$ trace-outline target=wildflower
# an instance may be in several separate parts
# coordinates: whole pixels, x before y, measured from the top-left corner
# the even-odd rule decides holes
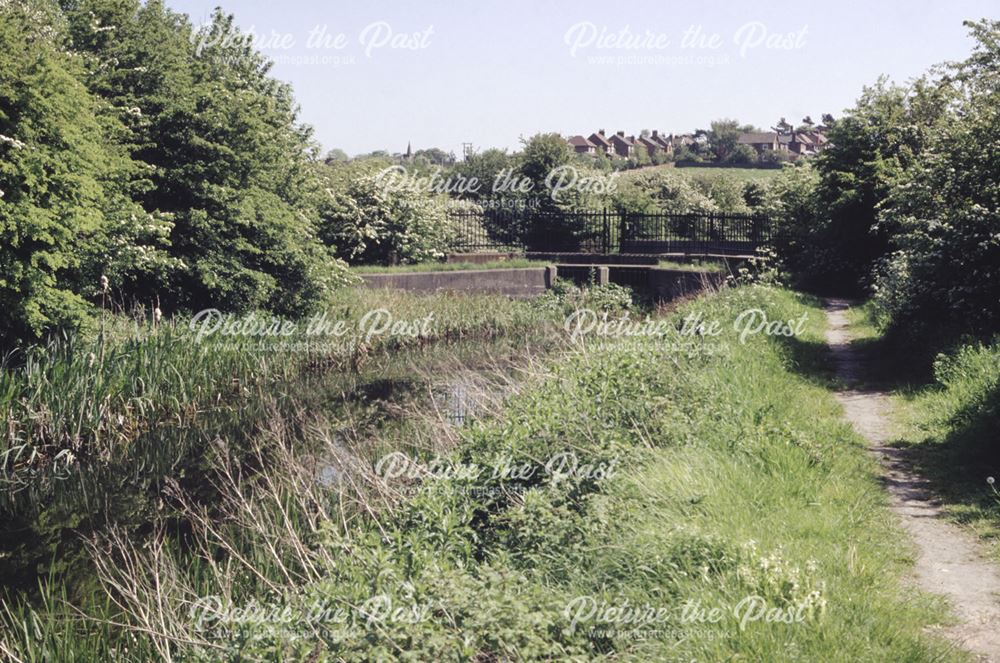
[[[994,477],[991,476],[986,478],[986,480],[989,485],[994,485],[995,481]]]
[[[12,145],[16,149],[24,149],[26,145],[22,142],[14,138],[12,138],[2,134],[0,134],[0,142],[6,143]]]
[[[106,275],[102,275],[100,278],[100,283],[101,291],[106,293],[109,288],[109,281]]]
[[[158,324],[162,317],[162,313],[161,309],[157,306],[153,311],[153,320],[154,324]]]

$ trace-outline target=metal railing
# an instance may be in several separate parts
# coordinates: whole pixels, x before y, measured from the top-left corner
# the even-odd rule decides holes
[[[773,238],[770,219],[762,214],[706,213],[675,214],[661,213],[627,213],[614,210],[567,211],[502,209],[498,210],[449,212],[454,252],[512,251],[594,253],[604,254],[625,253],[707,255],[751,255],[759,247],[769,244]]]

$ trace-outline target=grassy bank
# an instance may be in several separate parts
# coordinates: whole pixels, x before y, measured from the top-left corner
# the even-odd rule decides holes
[[[719,178],[731,179],[740,183],[753,182],[765,183],[775,178],[782,170],[780,169],[722,167],[701,167],[695,166],[677,167],[671,165],[667,166],[651,166],[623,172],[621,176],[624,181],[636,174],[647,173],[652,169],[664,169],[681,176],[709,181]]]
[[[776,289],[742,288],[692,302],[673,314],[673,325],[693,311],[721,324],[719,337],[584,339],[571,352],[519,375],[516,389],[493,414],[478,415],[461,427],[420,429],[454,432],[448,445],[417,437],[406,448],[405,471],[393,472],[401,459],[375,447],[367,461],[350,452],[353,442],[330,445],[317,481],[317,448],[292,444],[277,418],[255,451],[270,462],[237,477],[219,455],[210,466],[220,494],[211,511],[197,506],[182,487],[171,492],[178,509],[193,526],[180,547],[168,527],[159,524],[145,547],[108,533],[97,544],[97,578],[119,603],[96,616],[130,625],[131,631],[74,620],[52,620],[54,610],[17,614],[8,623],[38,618],[44,638],[14,629],[6,645],[26,660],[58,660],[59,635],[73,635],[73,649],[80,657],[141,659],[169,654],[176,660],[429,660],[527,659],[724,660],[838,660],[950,660],[954,657],[920,633],[940,613],[897,586],[908,555],[889,517],[870,460],[825,390],[796,371],[818,362],[823,315],[813,302]],[[773,319],[807,319],[805,334],[796,338],[751,335],[741,343],[731,323],[746,308],[761,308]],[[287,612],[292,618],[243,619],[250,604]]]
[[[675,168],[674,172],[691,177],[710,179],[722,177],[732,178],[742,182],[767,182],[773,179],[781,172],[781,168],[747,168],[725,167],[704,167],[693,166]]]

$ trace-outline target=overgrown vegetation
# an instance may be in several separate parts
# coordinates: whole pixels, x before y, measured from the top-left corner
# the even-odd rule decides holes
[[[1000,100],[1000,21],[969,23],[977,47],[965,62],[939,68],[905,88],[879,80],[829,132],[831,144],[819,157],[757,177],[641,167],[616,179],[605,159],[581,160],[555,133],[528,137],[515,155],[492,149],[459,162],[439,151],[417,153],[414,174],[476,177],[485,194],[386,181],[396,163],[382,155],[352,162],[333,152],[323,161],[287,86],[269,77],[269,64],[221,10],[201,29],[158,0],[7,0],[0,2],[0,436],[0,658],[16,661],[103,660],[786,660],[963,660],[928,634],[942,607],[897,585],[909,555],[885,507],[873,464],[828,394],[822,316],[815,300],[776,288],[780,275],[768,251],[742,265],[722,293],[649,312],[621,285],[578,287],[562,280],[538,300],[354,291],[348,265],[435,264],[466,237],[581,238],[582,210],[608,208],[624,213],[767,212],[775,219],[783,266],[808,289],[873,291],[867,339],[886,359],[933,357],[934,382],[904,391],[912,456],[941,489],[952,514],[992,538],[1000,529],[999,495],[985,479],[1000,474],[996,445],[1000,317],[997,152]],[[719,162],[742,163],[753,150],[736,144],[739,123],[723,119],[680,159],[708,149]],[[739,335],[733,324],[749,311],[799,332]],[[611,334],[570,338],[566,321],[583,312]],[[565,167],[588,183],[553,196],[550,177]],[[458,225],[448,211],[517,210]],[[661,325],[666,338],[613,334],[638,324]],[[521,178],[526,190],[491,191],[496,178]],[[231,334],[205,327],[233,312]]]
[[[947,346],[964,333],[985,340],[999,331],[997,279],[1000,251],[996,237],[998,165],[995,148],[1000,91],[1000,22],[986,20],[966,23],[976,44],[966,61],[940,66],[907,86],[892,85],[884,79],[865,90],[854,108],[833,123],[830,133],[831,146],[815,159],[813,169],[786,169],[779,180],[773,210],[786,236],[781,252],[801,285],[825,291],[872,292],[880,325],[904,343],[921,345],[933,352]]]
[[[3,538],[0,572],[11,587],[33,583],[36,573],[75,567],[80,540],[107,521],[141,529],[160,506],[164,482],[170,477],[199,486],[205,480],[202,468],[217,439],[239,450],[271,418],[320,409],[346,395],[365,378],[377,383],[387,366],[439,344],[459,344],[450,351],[460,353],[464,345],[506,340],[521,348],[550,345],[560,336],[553,331],[561,311],[539,302],[510,301],[500,296],[465,297],[447,294],[418,297],[383,291],[348,290],[337,294],[317,316],[297,322],[293,335],[285,336],[241,331],[234,335],[207,332],[220,318],[168,320],[151,329],[146,320],[108,317],[95,337],[62,339],[28,350],[0,373],[0,480],[0,520],[4,532],[19,534]],[[265,313],[233,319],[245,330],[272,328],[273,319]],[[403,324],[402,333],[389,334],[390,324]],[[325,327],[328,333],[308,333]]]
[[[57,587],[46,584],[41,607],[8,604],[4,650],[25,660],[57,659],[70,641],[76,657],[143,659],[349,660],[505,657],[519,659],[627,657],[719,659],[739,655],[776,661],[792,650],[809,659],[826,655],[832,642],[851,659],[947,660],[952,655],[921,633],[922,625],[940,615],[928,605],[902,596],[896,582],[902,551],[874,480],[872,463],[840,417],[829,394],[796,373],[792,357],[821,352],[822,317],[815,305],[780,290],[750,286],[692,302],[671,321],[693,312],[728,323],[746,307],[759,307],[776,320],[808,316],[807,333],[799,338],[752,336],[742,345],[733,331],[679,348],[665,339],[592,339],[533,376],[492,415],[483,412],[442,440],[410,428],[408,446],[367,446],[358,440],[329,436],[321,415],[276,411],[245,440],[255,464],[236,466],[229,445],[212,445],[204,467],[218,496],[207,506],[183,480],[167,481],[160,494],[192,528],[179,529],[162,513],[140,542],[116,527],[103,528],[88,544],[99,582],[83,602],[92,622],[62,605]],[[759,596],[771,607],[800,615],[790,624],[753,619],[740,626],[732,608],[746,596]],[[306,616],[320,600],[328,619],[236,620],[225,606],[277,608]],[[398,476],[378,471],[378,459],[399,448],[425,464],[423,470]],[[594,604],[633,607],[648,617],[626,624],[578,608]],[[541,467],[548,459],[568,452],[592,470],[547,474]],[[717,622],[683,619],[683,605],[724,610]],[[524,467],[537,471],[477,474],[440,469]],[[373,610],[373,598],[400,611],[395,618]]]
[[[17,340],[38,339],[51,330],[75,328],[92,316],[107,277],[113,301],[172,310],[210,306],[233,310],[264,308],[284,314],[303,314],[321,301],[342,281],[343,267],[318,237],[318,204],[323,200],[309,130],[299,125],[290,89],[268,77],[269,64],[236,29],[231,18],[218,11],[200,32],[160,2],[88,0],[60,4],[50,0],[14,0],[3,3],[0,31],[0,186],[5,200],[0,212],[0,299],[6,311],[0,332],[8,349]]]

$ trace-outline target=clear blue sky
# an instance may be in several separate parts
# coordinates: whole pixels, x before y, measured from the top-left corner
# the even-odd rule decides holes
[[[972,47],[961,20],[997,16],[997,0],[784,2],[642,0],[626,2],[516,0],[467,2],[386,0],[167,0],[168,5],[203,24],[216,4],[235,16],[239,26],[258,35],[260,50],[276,61],[273,75],[293,85],[303,121],[312,125],[325,149],[339,147],[352,154],[381,149],[403,151],[410,140],[414,148],[439,147],[460,154],[462,141],[482,147],[517,147],[520,137],[543,131],[585,135],[600,128],[637,133],[644,128],[685,133],[724,116],[767,128],[783,115],[792,121],[848,108],[863,87],[885,74],[902,83],[940,61],[962,59]],[[706,38],[719,35],[716,48],[692,47],[681,42],[694,27]],[[327,48],[309,43],[310,33],[327,35]],[[790,48],[766,47],[775,34]],[[301,62],[301,58],[325,58],[337,61]]]

